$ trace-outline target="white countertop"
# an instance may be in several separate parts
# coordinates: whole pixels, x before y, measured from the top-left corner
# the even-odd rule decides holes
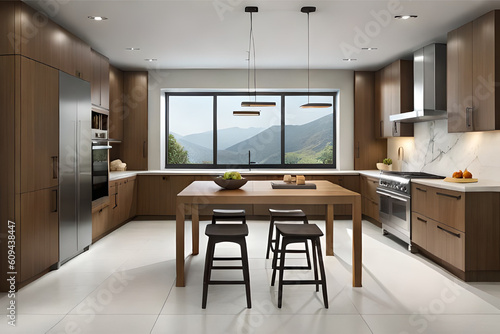
[[[462,192],[500,192],[500,181],[494,180],[479,179],[477,183],[457,183],[447,182],[443,180],[429,179],[412,179],[412,183],[420,184],[439,188]]]

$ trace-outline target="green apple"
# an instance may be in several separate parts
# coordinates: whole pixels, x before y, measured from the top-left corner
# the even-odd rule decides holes
[[[223,179],[232,179],[237,180],[241,179],[241,174],[239,172],[235,171],[227,171],[229,172],[225,172],[223,176]]]

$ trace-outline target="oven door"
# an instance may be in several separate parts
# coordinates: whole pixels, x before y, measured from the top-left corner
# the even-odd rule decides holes
[[[109,174],[108,163],[108,151],[111,147],[107,143],[97,142],[93,142],[92,147],[92,201],[96,200],[102,197],[108,196],[108,178]]]
[[[411,201],[409,196],[395,193],[385,189],[377,188],[377,194],[379,194],[379,216],[384,229],[385,229],[390,233],[395,235],[404,241],[410,243],[411,227]]]

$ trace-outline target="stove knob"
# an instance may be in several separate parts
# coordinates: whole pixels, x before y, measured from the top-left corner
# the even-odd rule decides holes
[[[405,192],[407,192],[407,189],[404,185],[401,190]]]

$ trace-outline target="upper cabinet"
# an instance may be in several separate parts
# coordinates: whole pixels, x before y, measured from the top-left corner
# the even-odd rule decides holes
[[[375,77],[375,109],[377,122],[375,132],[377,138],[399,137],[406,136],[413,136],[413,124],[407,123],[392,122],[388,119],[390,115],[411,111],[413,110],[413,61],[407,60],[398,60],[376,72]]]
[[[109,138],[114,140],[123,141],[123,112],[124,108],[123,97],[124,79],[124,75],[122,71],[115,67],[110,65],[109,69],[109,85],[110,89],[109,98]]]
[[[91,52],[92,75],[91,78],[91,99],[92,105],[105,109],[109,110],[109,98],[110,88],[109,75],[110,71],[109,66],[109,59],[93,50]]]
[[[448,92],[447,96],[448,114],[448,132],[462,132],[477,131],[500,130],[500,104],[499,100],[500,90],[496,88],[496,84],[500,79],[500,73],[496,65],[499,56],[496,52],[500,44],[500,11],[492,11],[465,25],[448,33],[447,54],[447,78]]]

